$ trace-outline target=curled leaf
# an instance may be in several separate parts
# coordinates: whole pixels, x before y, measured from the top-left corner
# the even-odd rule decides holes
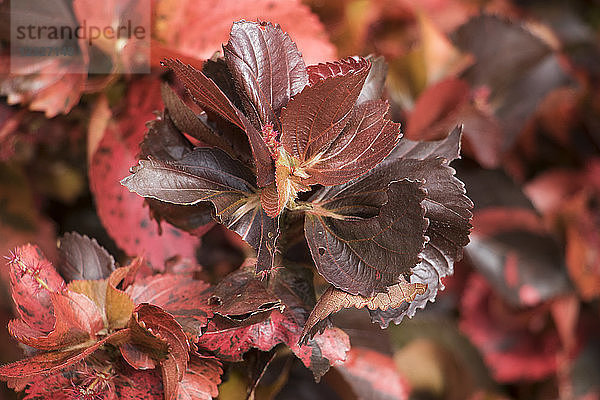
[[[425,293],[427,285],[420,283],[410,283],[403,281],[389,287],[387,292],[379,293],[371,297],[367,297],[360,295],[353,295],[330,286],[322,295],[309,316],[303,330],[300,341],[302,342],[306,341],[308,337],[312,337],[315,333],[315,326],[330,315],[346,308],[354,307],[358,309],[365,307],[371,310],[380,310],[385,311],[391,308],[399,308],[404,302],[409,303],[413,301],[417,295],[421,295]]]
[[[176,398],[178,382],[183,380],[188,363],[190,346],[186,336],[181,327],[172,316],[156,306],[148,304],[142,304],[136,307],[130,322],[133,343],[147,351],[161,364],[165,400],[170,400]]]

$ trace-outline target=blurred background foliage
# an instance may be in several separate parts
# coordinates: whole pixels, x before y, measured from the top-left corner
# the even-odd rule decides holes
[[[464,124],[463,158],[453,164],[475,204],[471,242],[437,300],[411,319],[383,331],[371,323],[365,310],[344,310],[333,321],[350,335],[353,349],[346,364],[329,372],[319,384],[281,348],[269,354],[255,353],[226,372],[219,399],[245,399],[248,385],[256,385],[256,399],[514,399],[600,399],[600,3],[596,0],[549,1],[501,0],[280,0],[152,0],[151,74],[122,75],[119,68],[134,62],[138,50],[106,42],[97,52],[112,63],[114,74],[95,75],[49,72],[40,64],[26,74],[11,73],[8,31],[1,29],[0,106],[0,254],[7,255],[15,246],[29,242],[38,244],[51,261],[56,255],[56,237],[72,230],[94,237],[122,262],[137,254],[144,254],[154,265],[163,265],[175,256],[194,259],[202,266],[205,279],[214,280],[239,267],[249,249],[234,235],[216,226],[199,239],[184,235],[153,219],[143,201],[117,184],[134,162],[146,124],[162,106],[160,98],[161,57],[174,56],[198,65],[218,51],[235,19],[268,20],[280,24],[298,44],[308,64],[354,55],[382,55],[389,65],[385,93],[391,105],[391,118],[402,123],[404,136],[417,141],[443,139],[456,124]],[[20,359],[20,350],[4,326],[14,316],[4,268],[0,305],[1,362]],[[109,21],[112,16],[92,1],[53,0],[67,6],[77,20]],[[3,26],[10,16],[10,3],[1,2]],[[105,10],[117,9],[118,1],[105,1]],[[3,398],[15,398],[4,386]]]

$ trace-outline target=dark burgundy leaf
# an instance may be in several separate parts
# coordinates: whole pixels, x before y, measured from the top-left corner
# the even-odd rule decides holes
[[[490,282],[509,304],[531,306],[565,293],[570,290],[570,284],[566,275],[563,257],[555,240],[545,228],[541,219],[533,210],[509,208],[489,208],[475,212],[473,220],[474,231],[471,235],[471,243],[467,246],[466,251],[472,263]]]
[[[246,133],[234,124],[225,119],[218,114],[209,110],[205,110],[200,116],[210,126],[231,146],[236,158],[248,165],[253,165],[253,153]],[[235,80],[224,59],[215,53],[212,58],[205,61],[202,67],[202,73],[213,81],[239,111],[245,109],[236,88]]]
[[[572,390],[575,396],[584,399],[588,396],[590,400],[594,400],[594,398],[600,396],[600,367],[599,363],[600,357],[600,343],[596,337],[589,340],[577,356],[570,368],[568,385],[567,390]]]
[[[143,197],[149,197],[174,204],[191,205],[206,201],[210,201],[216,206],[218,216],[226,208],[237,202],[252,196],[256,189],[251,182],[253,177],[251,171],[219,149],[207,148],[196,148],[176,162],[161,161],[152,159],[148,160],[140,160],[139,165],[133,169],[133,174],[123,179],[122,184]]]
[[[335,364],[345,359],[345,355],[349,348],[349,341],[347,335],[337,328],[328,328],[321,334],[308,341],[307,345],[299,346],[299,341],[302,329],[315,302],[311,271],[307,268],[294,266],[274,269],[269,281],[269,288],[282,302],[285,306],[284,311],[273,310],[267,320],[256,324],[234,329],[220,330],[217,325],[211,322],[206,332],[198,339],[198,346],[212,352],[223,360],[240,361],[244,353],[252,348],[256,348],[263,351],[268,351],[278,344],[283,343],[287,344],[291,349],[314,374],[318,378],[326,372],[331,364]],[[251,268],[247,267],[233,273],[241,279],[256,279]]]
[[[600,232],[598,228],[599,214],[598,208],[594,206],[596,199],[585,193],[576,196],[564,206],[565,219],[571,222],[566,229],[566,262],[571,279],[576,286],[579,293],[582,298],[589,301],[600,296],[600,254],[596,251],[600,246]]]
[[[260,133],[244,115],[241,111],[236,108],[221,90],[217,87],[215,83],[201,72],[189,65],[186,65],[178,61],[168,59],[163,62],[165,66],[173,70],[197,103],[202,107],[216,113],[241,129],[247,134],[254,158],[255,165],[257,170],[257,183],[261,188],[273,182],[274,178],[274,167],[270,152]]]
[[[462,128],[457,126],[450,133],[445,139],[434,141],[414,141],[403,138],[394,149],[389,156],[385,159],[384,164],[391,163],[401,159],[412,159],[423,160],[429,158],[433,158],[440,157],[445,159],[449,162],[460,157],[460,145]]]
[[[465,79],[474,87],[488,87],[491,91],[489,103],[495,105],[494,110],[502,126],[504,133],[504,149],[509,148],[543,99],[551,90],[569,83],[570,79],[563,70],[559,56],[550,46],[523,25],[492,15],[481,15],[470,20],[453,34],[453,41],[461,50],[475,55],[475,63],[464,74]]]
[[[195,338],[201,334],[201,329],[205,327],[213,314],[208,302],[209,294],[205,293],[209,285],[203,281],[195,280],[188,276],[166,274],[162,275],[150,276],[137,282],[127,290],[136,304],[149,303],[159,307],[170,313],[183,328],[190,337]]]
[[[460,131],[454,130],[448,138],[438,142],[422,143],[411,143],[398,152],[393,153],[394,158],[386,160],[375,172],[386,170],[395,176],[422,181],[427,194],[422,204],[425,208],[425,217],[429,222],[425,235],[429,239],[420,255],[421,261],[413,268],[410,283],[420,283],[428,286],[424,294],[420,294],[410,303],[397,310],[392,309],[385,311],[370,311],[374,321],[386,327],[391,320],[399,324],[404,315],[413,316],[417,309],[425,307],[426,303],[435,299],[438,289],[443,289],[440,279],[453,273],[453,263],[461,259],[463,247],[469,242],[471,211],[473,204],[465,195],[464,184],[454,176],[454,171],[447,163],[459,155]],[[405,159],[399,158],[403,152]]]
[[[184,132],[206,144],[213,147],[218,147],[232,156],[237,154],[228,142],[222,138],[201,118],[194,113],[166,83],[161,86],[161,95],[167,112],[172,123],[180,132]],[[187,147],[187,141],[180,134],[177,139],[173,138],[171,141]],[[156,154],[148,151],[146,155],[152,154]],[[171,126],[168,132],[171,137]],[[175,160],[179,157],[173,157]]]
[[[406,400],[409,398],[410,388],[408,382],[399,373],[395,365],[394,361],[391,357],[370,349],[362,347],[353,347],[349,352],[345,363],[336,368],[341,374],[345,378],[345,382],[351,387],[358,400]]]
[[[192,151],[193,146],[175,126],[170,113],[165,110],[164,114],[148,124],[148,131],[140,146],[141,150],[139,157],[142,159],[150,157],[162,161],[179,161],[187,154]],[[190,206],[170,204],[153,199],[147,199],[153,217],[160,221],[164,219],[169,223],[196,236],[201,236],[212,227],[212,206],[208,203],[201,203]],[[163,98],[166,90],[169,95],[176,98],[179,103],[178,107],[183,107],[191,113],[190,118],[197,118],[168,86],[163,86]]]
[[[240,21],[234,23],[231,32],[229,41],[224,48],[225,60],[236,82],[244,94],[242,100],[247,115],[259,117],[254,126],[261,128],[266,124],[270,124],[279,132],[280,126],[278,116],[281,110],[291,98],[301,91],[308,83],[308,77],[303,60],[294,42],[276,25],[266,22],[254,22]]]
[[[314,65],[307,66],[307,70],[309,77],[309,83],[312,87],[319,82],[319,81],[337,76],[342,76],[360,72],[365,69],[367,60],[359,57],[350,57],[345,59],[333,62],[321,63]]]
[[[57,292],[63,288],[65,283],[49,261],[45,258],[38,246],[26,245],[15,249],[12,253],[8,262],[12,298],[22,322],[36,331],[43,333],[49,333],[54,327],[55,319],[51,297],[53,292]]]
[[[180,131],[175,125],[171,117],[170,112],[165,109],[156,119],[146,124],[148,130],[145,135],[144,139],[140,145],[140,151],[139,158],[144,159],[150,156],[163,161],[175,161],[179,160],[186,154],[192,151],[194,146]]]
[[[209,201],[214,205],[217,218],[226,226],[237,233],[257,251],[258,257],[257,270],[269,270],[272,266],[278,234],[278,221],[267,216],[261,207],[258,195],[252,184],[252,173],[240,163],[232,159],[225,153],[218,149],[196,148],[176,163],[170,163],[151,160],[141,160],[133,174],[123,180],[122,184],[142,196],[180,205],[194,205],[204,201]]]
[[[209,290],[210,296],[208,300],[212,312],[239,322],[250,318],[256,314],[264,314],[264,318],[268,317],[268,313],[272,310],[281,308],[281,301],[258,280],[251,276],[244,274],[234,274],[229,275],[213,288]],[[251,271],[246,268],[245,271]],[[249,265],[253,266],[251,262]]]
[[[288,153],[303,162],[310,163],[320,153],[328,148],[343,130],[350,116],[350,112],[354,106],[362,88],[370,67],[369,62],[363,59],[349,59],[345,61],[325,65],[324,79],[319,79],[313,84],[304,88],[299,94],[294,97],[282,111],[282,132],[281,143]],[[340,71],[326,72],[338,67]]]
[[[425,209],[421,203],[426,197],[420,183],[406,180],[389,183],[390,175],[380,173],[379,176],[372,175],[346,184],[321,190],[311,199],[313,208],[307,212],[305,219],[305,233],[313,259],[320,274],[334,286],[352,294],[358,294],[369,297],[378,292],[385,292],[386,288],[399,282],[401,274],[409,273],[419,260],[418,256],[425,244],[424,234],[428,224],[424,216]]]
[[[194,236],[201,237],[212,228],[215,224],[213,216],[213,207],[210,203],[204,202],[197,204],[188,206],[184,205],[177,205],[160,201],[155,199],[147,198],[146,201],[149,205],[152,217],[160,223],[164,220],[175,227],[189,233]]]
[[[354,178],[366,173],[382,161],[394,148],[400,138],[400,125],[384,118],[388,109],[388,104],[380,100],[364,101],[352,110],[347,124],[338,136],[331,144],[325,153],[303,170],[310,176],[302,182],[308,185],[317,183],[328,186],[345,183]]]
[[[268,352],[256,351],[247,352],[245,358],[247,373],[247,393],[246,398],[249,399],[256,397],[257,388],[262,379],[264,378],[265,374],[277,356],[277,349],[275,348]],[[286,371],[281,371],[283,376]]]
[[[86,236],[73,232],[64,234],[59,240],[59,245],[60,261],[58,271],[68,283],[73,280],[99,280],[107,278],[115,268],[115,262],[113,258],[103,247],[99,245],[95,239],[91,239]]]
[[[427,192],[427,196],[423,203],[426,209],[425,216],[430,222],[425,235],[429,238],[423,257],[428,261],[430,257],[436,259],[438,253],[446,259],[442,264],[432,264],[442,277],[451,274],[453,261],[461,260],[462,249],[469,241],[470,219],[472,215],[470,210],[473,206],[473,202],[466,197],[464,184],[454,176],[455,171],[447,164],[446,160],[438,158],[434,159],[430,158],[423,160],[405,160],[388,166],[399,176],[424,182],[423,187]]]
[[[243,110],[243,104],[236,86],[236,81],[224,58],[222,57],[218,57],[219,53],[215,53],[211,58],[206,60],[202,66],[202,73],[207,77],[213,81],[238,110]],[[208,114],[208,120],[220,116]],[[237,132],[243,133],[241,130]],[[250,150],[249,146],[246,150]],[[247,140],[246,143],[248,145]]]

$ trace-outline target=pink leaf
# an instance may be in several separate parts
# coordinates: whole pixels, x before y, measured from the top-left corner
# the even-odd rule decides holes
[[[138,144],[142,141],[145,130],[145,122],[153,119],[153,111],[161,107],[159,81],[149,78],[145,80],[134,82],[129,89],[127,100],[127,108],[123,116],[108,121],[108,127],[93,156],[89,172],[90,186],[95,199],[98,214],[106,229],[119,246],[128,254],[144,256],[156,270],[164,269],[164,261],[178,254],[190,258],[194,258],[194,248],[198,240],[190,235],[170,226],[166,226],[162,230],[149,216],[149,212],[144,203],[144,199],[129,191],[118,182],[128,174],[129,167],[136,164],[135,156],[138,151]]]

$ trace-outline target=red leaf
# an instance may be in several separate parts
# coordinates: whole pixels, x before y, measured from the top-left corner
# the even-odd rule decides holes
[[[361,67],[348,70],[345,74],[329,76],[322,80],[318,80],[315,84],[306,87],[288,103],[281,113],[282,127],[282,133],[281,142],[286,151],[303,162],[309,162],[332,143],[342,131],[348,121],[349,115],[359,95],[370,68],[370,62],[360,58],[357,62]]]
[[[156,367],[156,363],[149,354],[131,343],[125,343],[118,347],[123,358],[129,365],[137,370],[143,370],[152,369]]]
[[[336,368],[345,379],[356,395],[359,400],[405,400],[409,398],[410,389],[407,381],[397,371],[394,361],[391,357],[370,349],[361,347],[354,347],[347,353],[347,358],[344,364]]]
[[[561,169],[554,169],[542,173],[532,180],[526,183],[523,188],[524,192],[533,204],[536,210],[545,215],[555,212],[572,196],[580,190],[585,184],[586,176],[578,171]]]
[[[471,92],[470,86],[466,82],[454,78],[450,78],[428,87],[418,99],[408,119],[405,137],[414,140],[436,140],[444,137],[447,132],[457,125],[463,125],[464,152],[475,158],[481,165],[487,168],[497,167],[502,153],[502,134],[499,122],[494,116],[486,98],[483,90]]]
[[[548,312],[542,307],[517,312],[497,297],[483,278],[478,275],[473,275],[468,281],[462,302],[460,322],[460,328],[480,350],[495,379],[500,382],[511,382],[523,379],[532,380],[538,380],[553,374],[557,367],[558,353],[561,349],[559,336],[555,330],[546,328],[546,322],[549,318]]]
[[[38,57],[37,60],[28,57],[20,57],[21,60],[2,55],[4,62],[15,63],[10,65],[11,74],[3,74],[3,78],[0,84],[0,94],[7,97],[8,104],[28,104],[30,111],[43,111],[48,119],[62,113],[67,113],[78,103],[88,75],[80,73],[70,73],[75,70],[87,70],[86,56],[70,57],[66,61],[59,58]],[[0,65],[0,70],[9,71],[9,65]],[[64,15],[71,19],[71,11],[67,9]],[[55,23],[60,23],[58,18]]]
[[[163,386],[159,370],[138,371],[130,367],[124,366],[118,370],[123,378],[116,386],[115,391],[119,400],[164,400],[164,395]]]
[[[52,330],[55,320],[51,296],[53,292],[57,292],[64,287],[65,283],[49,261],[45,258],[37,246],[26,245],[16,249],[11,255],[8,262],[12,297],[18,313],[24,324],[40,332],[47,333]]]
[[[94,302],[84,295],[70,291],[66,291],[62,293],[52,293],[51,298],[56,319],[53,330],[47,335],[36,334],[30,330],[29,326],[25,325],[22,320],[11,321],[9,328],[12,335],[21,342],[35,348],[46,350],[59,350],[93,340],[95,336],[104,326],[102,314]]]
[[[408,118],[405,138],[415,141],[428,141],[441,139],[453,127],[457,125],[456,118],[452,118],[452,121],[448,121],[462,104],[468,101],[470,92],[470,86],[465,82],[455,78],[451,78],[430,86],[420,95]]]
[[[314,296],[312,290],[307,290],[307,285],[311,286],[312,274],[308,269],[293,267],[287,267],[274,270],[270,278],[269,287],[281,300],[285,306],[283,311],[276,310],[272,311],[268,319],[259,323],[232,329],[222,329],[214,321],[210,322],[206,332],[198,338],[198,346],[212,352],[223,360],[234,361],[240,361],[245,353],[253,347],[263,351],[268,351],[280,343],[285,343],[313,372],[316,378],[320,378],[328,369],[330,365],[343,361],[350,346],[348,336],[342,331],[336,328],[329,328],[303,346],[298,345],[302,329],[314,302]],[[257,279],[253,276],[251,266],[235,271],[234,275],[247,279]]]
[[[306,345],[299,346],[297,343],[290,346],[295,355],[300,358],[304,365],[312,371],[314,376],[317,381],[328,371],[330,366],[334,366],[343,364],[347,357],[347,353],[350,349],[350,341],[348,335],[341,329],[335,327],[331,327],[325,329],[322,333],[315,335],[313,339],[308,341]],[[300,340],[300,336],[294,327],[293,338]]]
[[[210,400],[218,396],[218,386],[221,382],[221,376],[223,372],[220,362],[213,358],[196,355],[192,355],[184,378],[179,384],[177,400]]]
[[[144,199],[129,191],[118,183],[122,178],[128,175],[129,167],[136,164],[135,155],[138,151],[138,145],[143,139],[146,121],[154,119],[152,112],[160,107],[160,89],[158,80],[149,79],[134,82],[130,87],[126,101],[128,106],[123,117],[108,121],[108,127],[92,159],[89,171],[90,186],[95,199],[98,214],[109,234],[127,254],[144,256],[158,270],[163,269],[165,260],[177,254],[190,258],[194,258],[194,248],[198,240],[190,235],[170,226],[162,229],[149,217],[148,209],[144,205]]]
[[[35,377],[26,391],[27,395],[24,399],[29,400],[51,399],[56,400],[91,399],[98,400],[163,400],[164,396],[160,374],[159,370],[138,371],[121,362],[117,361],[108,367],[103,363],[99,364],[92,362],[81,362],[66,369],[59,370],[50,375]]]
[[[95,343],[89,347],[70,351],[56,351],[43,353],[9,364],[0,367],[0,379],[8,382],[9,386],[22,388],[26,383],[32,380],[35,376],[43,374],[50,374],[67,368],[91,355],[106,343],[117,343],[123,340],[129,336],[129,330],[125,329],[114,333]]]
[[[192,279],[188,276],[166,274],[151,276],[137,282],[127,291],[131,296],[136,304],[147,303],[160,307],[171,314],[183,328],[190,337],[195,338],[201,334],[201,329],[206,326],[213,313],[208,303],[208,296],[203,293],[209,288],[208,284],[202,281]]]
[[[112,26],[117,20],[124,27],[126,17],[130,25],[149,28],[151,23],[150,16],[149,3],[143,0],[127,0],[125,3],[119,0],[110,0],[106,2],[104,7],[100,7],[92,0],[78,0],[73,2],[73,11],[79,22],[79,26],[84,25],[99,27]],[[138,35],[101,35],[93,41],[94,51],[100,49],[105,55],[111,58],[114,70],[127,73],[140,73],[147,72],[145,67],[149,64],[150,47],[150,34],[146,31],[140,41]],[[88,48],[88,42],[83,44]]]
[[[318,17],[311,12],[309,7],[298,0],[292,0],[284,2],[273,2],[269,0],[244,0],[233,3],[226,1],[195,0],[189,1],[177,2],[175,7],[171,2],[160,2],[158,8],[157,14],[163,17],[163,23],[158,25],[157,30],[158,35],[168,46],[192,57],[203,59],[208,59],[220,48],[221,44],[226,42],[231,26],[231,21],[236,21],[242,19],[249,21],[266,20],[274,21],[282,25],[283,30],[288,32],[293,40],[298,44],[298,48],[308,63],[314,63],[335,58],[335,49],[328,39],[324,28]]]

